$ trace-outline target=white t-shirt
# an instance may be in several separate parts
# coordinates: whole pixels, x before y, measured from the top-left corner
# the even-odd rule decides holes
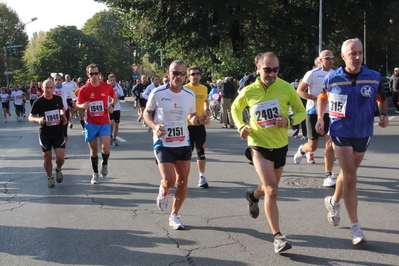
[[[119,84],[116,84],[115,88],[114,86],[113,88],[114,92],[118,94],[118,97],[123,96],[124,96],[124,94],[123,90]],[[120,100],[118,99],[114,107],[114,111],[118,111],[121,110]],[[112,100],[111,98],[111,102],[112,104]]]
[[[161,146],[168,147],[177,147],[190,146],[187,120],[189,113],[196,113],[195,96],[194,92],[184,87],[181,92],[177,93],[173,92],[169,89],[169,84],[166,84],[151,91],[146,107],[150,110],[155,111],[154,119],[155,123],[165,125],[166,135],[160,138],[159,139],[154,131],[153,133],[154,149]]]
[[[0,94],[1,102],[4,103],[5,103],[9,101],[10,97],[10,95],[6,93],[2,93]]]
[[[151,83],[150,85],[146,87],[145,91],[143,92],[142,97],[146,99],[147,101],[148,99],[150,94],[152,90],[160,86],[163,86],[159,84],[156,87],[154,83]]]
[[[312,95],[318,96],[320,93],[324,85],[324,79],[330,71],[325,71],[320,67],[311,70],[306,73],[302,81],[309,85],[308,89],[308,93]],[[316,107],[316,101],[308,100],[307,99],[306,109],[306,113],[309,114],[317,114]],[[327,113],[329,109],[327,104],[326,111]]]
[[[77,98],[73,91],[68,87],[63,85],[60,87],[55,86],[55,89],[53,93],[55,95],[61,96],[63,101],[64,108],[67,109],[69,108],[67,104],[67,98],[70,98],[75,100],[75,102]]]
[[[24,98],[23,94],[24,94],[22,90],[15,91],[15,90],[11,92],[11,96],[14,100],[14,104],[17,105],[23,105],[23,98]]]
[[[79,88],[76,83],[72,80],[68,82],[66,82],[66,81],[62,83],[63,87],[66,87],[70,89],[74,92],[75,90]],[[68,95],[67,98],[68,99],[72,99],[72,97]]]

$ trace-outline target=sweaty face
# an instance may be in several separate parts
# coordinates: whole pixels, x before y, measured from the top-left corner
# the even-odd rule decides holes
[[[117,83],[115,78],[113,77],[112,76],[109,80],[110,85],[115,86],[116,84]]]
[[[183,75],[182,72],[186,73],[187,69],[185,65],[181,65],[176,64],[172,65],[171,65],[169,69],[168,74],[170,82],[174,87],[179,88],[183,87],[183,83],[184,83],[186,78],[186,74]],[[172,73],[175,72],[175,74]]]
[[[279,62],[277,58],[271,58],[273,59],[268,58],[264,58],[263,62],[259,62],[258,65],[258,71],[260,75],[261,81],[268,86],[272,85],[276,80],[278,73],[279,70],[277,69],[277,72],[271,71],[279,67]]]

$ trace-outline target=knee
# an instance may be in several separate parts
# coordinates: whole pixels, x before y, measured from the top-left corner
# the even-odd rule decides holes
[[[278,193],[278,186],[276,185],[272,185],[270,186],[263,186],[263,189],[265,193],[265,197],[266,197],[270,199],[277,199]]]

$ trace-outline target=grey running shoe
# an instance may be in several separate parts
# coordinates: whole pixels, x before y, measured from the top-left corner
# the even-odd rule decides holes
[[[258,202],[256,202],[252,201],[250,195],[253,194],[254,190],[248,189],[245,192],[245,196],[249,203],[248,207],[250,216],[255,219],[256,218],[259,216],[259,211]]]
[[[160,185],[159,189],[159,193],[156,200],[157,205],[158,209],[162,211],[166,209],[167,207],[169,195],[169,192],[165,194],[162,192],[162,188]]]
[[[56,177],[57,183],[61,183],[63,180],[63,176],[61,168],[59,171],[56,167],[55,171],[56,169]]]
[[[108,165],[102,165],[102,167],[101,174],[103,178],[106,178],[108,174]]]
[[[281,234],[278,234],[274,239],[274,245],[275,253],[280,254],[282,252],[292,248],[291,244],[288,243],[286,239],[286,237]]]
[[[351,227],[351,231],[352,243],[353,245],[357,245],[362,243],[366,243],[367,241],[362,232],[362,228],[361,230],[360,226],[355,225]]]
[[[334,174],[333,173],[329,174],[326,173],[323,184],[323,187],[331,188],[335,188],[336,182],[334,178]]]
[[[48,188],[51,188],[55,187],[54,178],[52,177],[50,178],[48,178]]]
[[[198,182],[198,186],[204,188],[208,188],[209,186],[207,182],[206,181],[206,177],[204,176],[202,177],[200,177]]]
[[[91,184],[98,184],[99,174],[97,173],[93,173],[92,179],[91,180]]]
[[[174,214],[169,216],[169,224],[173,229],[178,230],[184,229],[184,225],[181,221],[180,219],[180,215]]]
[[[301,150],[303,146],[304,145],[300,145],[297,151],[294,156],[294,161],[296,164],[300,164],[303,156],[301,152]]]
[[[340,207],[339,203],[335,208],[331,203],[332,196],[328,196],[324,199],[325,207],[326,207],[328,211],[327,218],[328,222],[334,226],[338,226],[340,221],[339,210],[340,212]]]
[[[119,144],[116,139],[113,139],[113,144],[114,146],[118,146]]]

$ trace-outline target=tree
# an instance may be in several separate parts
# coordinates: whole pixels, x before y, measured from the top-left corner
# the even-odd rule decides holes
[[[0,79],[2,80],[1,84],[5,85],[6,78],[4,74],[4,70],[12,71],[12,70],[21,68],[23,64],[22,57],[24,48],[28,42],[28,37],[24,31],[24,24],[20,20],[16,12],[10,8],[4,3],[0,3],[0,42],[2,49],[0,61]],[[9,48],[9,46],[15,46],[17,45],[22,45],[22,47]]]
[[[130,79],[132,72],[130,66],[133,62],[130,47],[128,44],[129,39],[124,37],[121,31],[123,29],[123,25],[119,16],[111,11],[103,11],[96,14],[86,22],[82,30],[83,33],[93,38],[108,50],[105,55],[104,66],[102,66],[102,71],[104,75],[108,74],[112,72],[120,79]]]
[[[37,59],[34,64],[34,71],[42,78],[48,77],[50,73],[57,72],[71,75],[72,77],[85,76],[85,69],[88,64],[94,62],[100,65],[105,65],[106,59],[107,48],[101,45],[97,40],[90,36],[85,35],[82,31],[78,30],[75,26],[59,26],[47,32],[45,39],[41,44],[41,50],[37,55]]]

